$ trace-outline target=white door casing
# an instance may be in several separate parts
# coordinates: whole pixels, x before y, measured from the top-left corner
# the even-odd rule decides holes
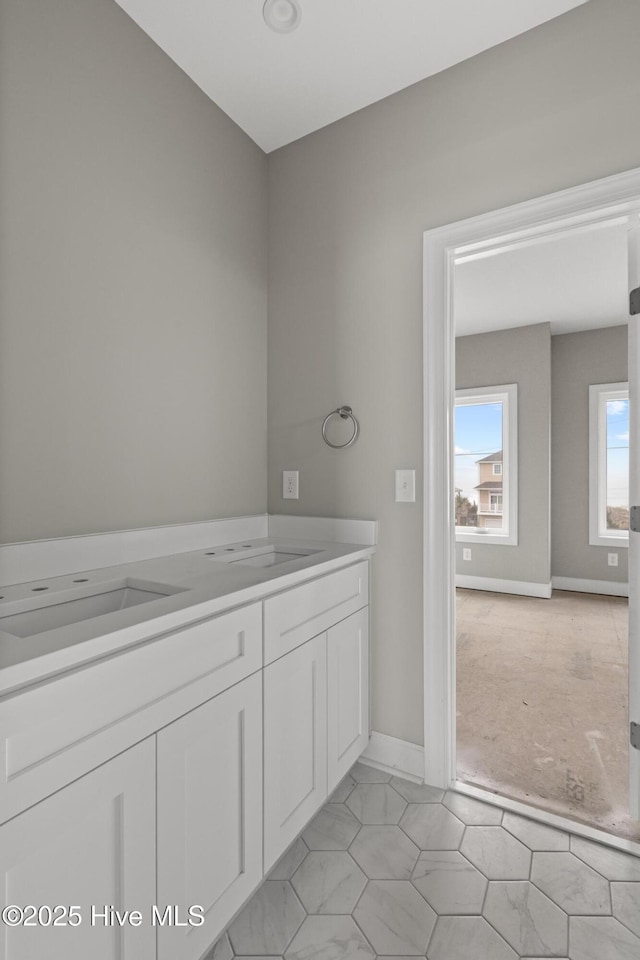
[[[456,783],[455,727],[455,540],[453,520],[453,403],[455,383],[453,305],[453,271],[457,259],[485,255],[529,244],[533,239],[587,229],[604,222],[637,223],[640,206],[640,168],[428,231],[424,235],[423,309],[424,379],[424,462],[425,490],[423,544],[424,560],[424,694],[425,780],[444,789]],[[640,713],[640,614],[638,610],[640,586],[640,534],[631,534],[631,542],[637,541],[630,552],[630,620],[629,643],[631,712]],[[640,812],[640,752],[631,750],[630,807],[633,816]],[[638,378],[639,353],[637,319],[630,322],[630,384]],[[632,502],[640,503],[640,451],[630,449]],[[638,424],[640,408],[638,385],[630,405],[631,418]],[[633,269],[639,273],[637,247]],[[637,428],[632,428],[631,435],[637,437]]]
[[[629,404],[629,504],[640,504],[640,315],[630,316],[628,332]],[[629,719],[640,725],[640,533],[629,532]],[[629,795],[631,816],[640,820],[640,750],[629,746]],[[629,230],[629,290],[640,287],[640,225],[636,222]]]

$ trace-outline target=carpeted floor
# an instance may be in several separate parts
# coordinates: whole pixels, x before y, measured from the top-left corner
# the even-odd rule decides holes
[[[639,841],[640,826],[628,818],[627,760],[628,756],[627,659],[628,605],[626,599],[558,591],[548,600],[459,589],[457,593],[457,725],[458,775],[461,780]]]

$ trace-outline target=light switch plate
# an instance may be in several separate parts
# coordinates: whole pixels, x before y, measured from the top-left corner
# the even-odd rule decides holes
[[[399,469],[395,471],[395,498],[396,502],[415,502],[415,469]]]

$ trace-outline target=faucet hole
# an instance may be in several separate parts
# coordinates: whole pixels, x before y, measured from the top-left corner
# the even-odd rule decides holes
[[[225,552],[234,552],[235,548],[225,548]]]
[[[243,545],[243,548],[251,548],[252,545],[248,545],[247,544]]]
[[[89,578],[81,578],[73,580],[74,583],[80,583],[89,582],[88,579]]]
[[[216,555],[216,552],[214,551],[208,551],[210,552],[206,552],[205,555],[210,556]]]
[[[45,586],[46,587],[44,587],[40,586],[42,587],[32,588],[32,592],[42,592],[48,590],[49,588]]]

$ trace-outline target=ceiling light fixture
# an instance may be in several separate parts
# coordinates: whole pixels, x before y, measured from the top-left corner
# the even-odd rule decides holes
[[[266,0],[263,7],[263,17],[268,27],[274,31],[280,33],[289,33],[296,29],[300,24],[302,13],[298,0]]]

